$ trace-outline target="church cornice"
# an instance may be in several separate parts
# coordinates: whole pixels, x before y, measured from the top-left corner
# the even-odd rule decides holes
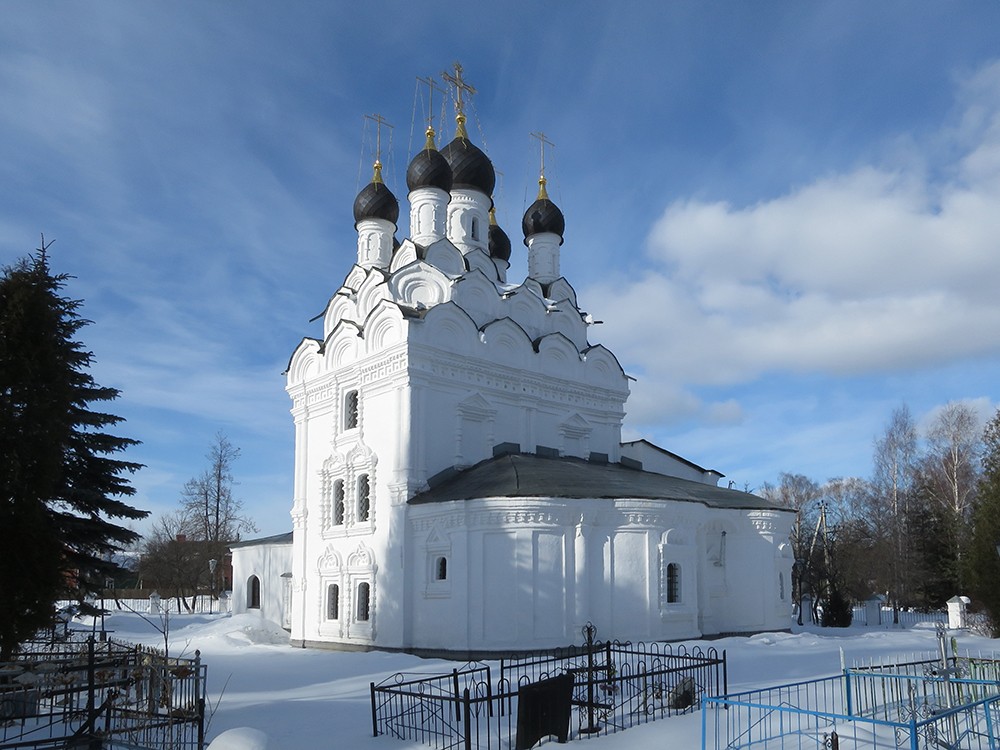
[[[310,415],[321,414],[330,409],[334,408],[341,393],[347,388],[372,387],[372,392],[394,389],[406,379],[408,356],[405,343],[400,343],[389,349],[336,370],[330,370],[309,381],[285,388],[293,402],[293,414],[308,409]]]
[[[414,381],[422,379],[431,382],[459,382],[472,389],[480,390],[487,389],[500,398],[517,400],[524,399],[535,400],[539,398],[564,406],[569,405],[603,415],[609,414],[608,402],[624,402],[629,394],[627,389],[618,390],[590,384],[583,386],[575,382],[536,373],[529,373],[502,365],[446,353],[430,346],[411,344],[409,365]],[[609,411],[617,419],[624,419],[624,408]]]

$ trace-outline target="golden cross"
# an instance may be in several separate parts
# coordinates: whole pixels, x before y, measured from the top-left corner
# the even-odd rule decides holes
[[[380,157],[381,147],[380,142],[381,126],[384,125],[392,129],[393,127],[384,117],[379,114],[374,114],[372,115],[364,115],[365,119],[371,120],[376,123],[377,133],[376,161],[380,162]]]
[[[454,64],[455,75],[452,75],[446,71],[441,74],[442,78],[455,88],[456,96],[456,111],[460,114],[464,114],[462,94],[466,91],[470,96],[476,94],[476,89],[465,81],[462,76],[463,69],[460,63],[456,62]]]
[[[530,136],[537,139],[539,142],[540,148],[541,176],[544,176],[545,165],[544,158],[546,144],[554,148],[554,144],[548,140],[544,133],[540,131],[530,133]]]
[[[438,86],[432,78],[428,77],[424,78],[418,77],[418,81],[427,85],[429,94],[428,99],[428,127],[433,127],[433,94],[435,90],[442,93],[446,93],[445,90]]]

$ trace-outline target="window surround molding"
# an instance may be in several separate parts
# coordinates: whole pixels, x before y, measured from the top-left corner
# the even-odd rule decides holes
[[[344,619],[343,614],[345,610],[344,576],[342,558],[332,545],[328,545],[317,564],[317,570],[319,577],[320,590],[323,594],[319,598],[318,609],[316,613],[319,634],[323,636],[344,637]],[[330,588],[335,585],[339,587],[339,617],[335,619],[328,618],[328,599]]]
[[[659,558],[659,580],[658,590],[659,608],[661,619],[666,622],[689,623],[697,618],[697,578],[696,569],[697,552],[692,541],[692,530],[683,528],[673,528],[664,532],[657,547]],[[672,583],[671,572],[675,576]]]
[[[361,534],[369,534],[374,531],[377,505],[376,480],[377,457],[371,449],[359,443],[345,453],[335,452],[323,462],[320,472],[320,525],[323,538],[328,539]],[[362,477],[367,477],[368,489],[368,517],[362,521],[360,515],[359,494]],[[343,491],[343,514],[342,523],[336,523],[338,519],[339,486]]]
[[[426,583],[423,594],[425,598],[450,598],[452,591],[452,580],[455,568],[452,562],[452,553],[451,540],[436,524],[431,530],[424,544],[425,554],[425,579]],[[442,557],[445,561],[447,575],[443,580],[437,577],[439,561]]]
[[[376,579],[377,569],[373,552],[363,542],[359,542],[358,546],[347,558],[344,570],[344,586],[341,590],[341,622],[345,622],[344,636],[352,640],[374,642],[376,631],[378,592]],[[369,587],[368,620],[358,620],[357,599],[359,588],[361,583],[367,583]],[[350,613],[349,617],[345,618],[344,613]]]
[[[341,426],[341,432],[347,433],[359,429],[361,422],[361,403],[360,392],[358,388],[353,387],[345,390],[340,401],[341,405],[341,412],[339,422]]]

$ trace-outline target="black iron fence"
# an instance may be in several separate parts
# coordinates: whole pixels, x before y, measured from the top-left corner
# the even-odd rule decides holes
[[[373,734],[420,742],[436,748],[527,748],[535,743],[528,738],[560,733],[535,726],[535,735],[525,732],[526,725],[558,712],[557,699],[538,687],[563,674],[573,678],[569,702],[569,738],[584,738],[606,734],[675,714],[687,713],[700,707],[702,697],[726,694],[726,652],[656,643],[595,642],[591,628],[587,645],[489,663],[470,663],[441,675],[395,675],[382,683],[370,685]]]
[[[83,640],[70,636],[66,639],[25,643],[14,661],[0,663],[0,740],[3,748],[96,748],[120,746],[158,750],[203,750],[204,744],[206,665],[201,663],[199,651],[193,659],[169,657],[158,650],[110,640],[98,641],[92,635]]]

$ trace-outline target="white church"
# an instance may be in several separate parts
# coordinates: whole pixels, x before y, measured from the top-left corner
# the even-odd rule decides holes
[[[613,352],[587,338],[592,318],[580,310],[574,289],[560,273],[565,217],[548,196],[543,170],[537,196],[521,221],[529,275],[522,282],[507,279],[512,242],[494,220],[495,167],[467,135],[461,94],[471,90],[455,68],[456,136],[438,151],[433,128],[407,169],[410,238],[396,241],[400,204],[381,179],[381,163],[354,203],[357,257],[325,309],[322,338],[305,338],[294,351],[286,374],[295,428],[294,490],[291,534],[233,545],[234,612],[254,611],[288,628],[292,645],[466,654],[547,648],[581,642],[581,626],[593,621],[602,639],[661,640],[785,629],[789,626],[792,560],[787,538],[795,514],[751,494],[716,486],[721,476],[645,441],[620,442],[629,381]]]

